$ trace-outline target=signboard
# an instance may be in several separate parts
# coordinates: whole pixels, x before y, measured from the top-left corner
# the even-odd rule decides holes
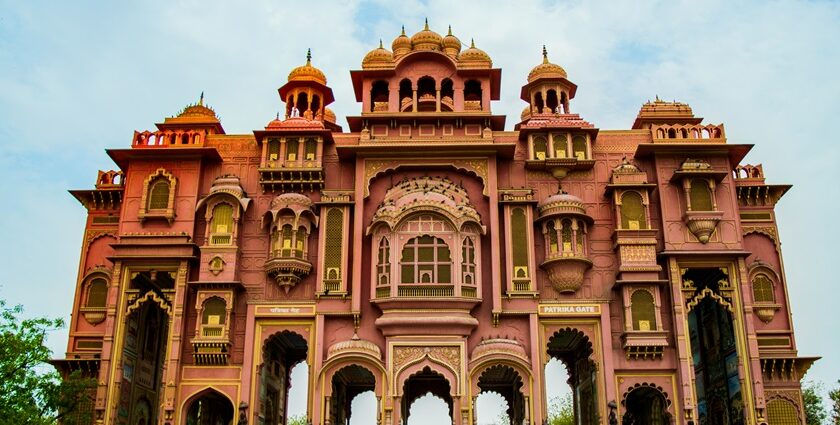
[[[541,304],[538,311],[540,316],[601,316],[601,306],[598,304]]]
[[[260,317],[282,317],[313,316],[315,313],[315,309],[314,305],[256,305],[255,316]]]

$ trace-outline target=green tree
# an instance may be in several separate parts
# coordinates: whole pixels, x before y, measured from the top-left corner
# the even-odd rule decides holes
[[[95,384],[95,380],[82,378],[78,373],[72,374],[64,381],[48,363],[52,353],[45,345],[47,333],[64,325],[63,320],[44,318],[24,319],[20,317],[23,310],[21,306],[7,307],[5,300],[0,300],[0,417],[4,423],[27,425],[47,425],[54,424],[61,420],[66,424],[90,422],[91,418],[80,415],[79,406],[90,401],[89,392]]]
[[[831,417],[835,425],[840,425],[840,386],[828,393],[829,398],[831,401]],[[840,385],[840,379],[838,380],[838,385]]]
[[[556,396],[551,399],[549,403],[548,414],[548,425],[574,425],[575,420],[574,415],[573,403],[571,394],[567,394],[563,396]]]
[[[305,414],[301,414],[299,415],[293,416],[288,419],[288,425],[307,425],[307,419]]]
[[[802,386],[802,396],[806,418],[806,424],[811,425],[824,425],[827,416],[821,395],[820,394],[823,390],[822,384],[809,381]]]

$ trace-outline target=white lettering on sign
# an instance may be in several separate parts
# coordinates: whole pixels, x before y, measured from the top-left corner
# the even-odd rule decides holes
[[[545,305],[541,307],[541,314],[600,314],[600,307],[597,305]]]
[[[285,308],[275,307],[270,309],[271,314],[272,313],[300,313],[302,309],[298,308]]]

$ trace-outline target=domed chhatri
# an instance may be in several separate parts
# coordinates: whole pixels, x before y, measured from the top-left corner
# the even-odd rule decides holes
[[[484,67],[488,68],[492,67],[492,60],[486,52],[480,49],[475,47],[474,40],[471,39],[470,47],[459,54],[459,61],[462,66],[467,67]]]
[[[401,34],[393,40],[392,44],[392,48],[393,54],[395,58],[402,56],[410,52],[412,48],[412,43],[410,38],[406,35],[404,25],[401,30]]]
[[[418,32],[411,37],[411,42],[414,50],[430,50],[434,51],[442,49],[443,37],[437,32],[430,30],[428,22],[426,18],[424,29]]]
[[[460,53],[462,46],[461,41],[457,37],[453,35],[451,25],[448,28],[448,33],[443,39],[443,49],[446,54],[450,56],[456,56]]]
[[[297,81],[311,81],[326,85],[327,85],[327,80],[325,75],[322,71],[311,64],[311,49],[307,49],[306,64],[295,68],[288,74],[288,82]]]
[[[217,120],[218,118],[214,110],[208,106],[204,105],[204,94],[202,91],[200,98],[198,102],[194,104],[186,106],[177,116],[179,118],[201,118],[203,117],[215,119]]]
[[[568,77],[566,71],[560,66],[553,63],[549,62],[546,46],[543,46],[543,62],[532,69],[528,76],[528,83],[532,82],[540,78],[560,78],[567,79]]]
[[[381,40],[378,48],[374,49],[367,53],[362,62],[362,69],[369,69],[392,68],[394,65],[394,56],[392,52],[384,48]]]

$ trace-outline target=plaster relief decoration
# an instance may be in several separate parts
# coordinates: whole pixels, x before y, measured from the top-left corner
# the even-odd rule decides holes
[[[312,264],[308,259],[308,238],[319,220],[312,209],[312,201],[304,195],[293,193],[284,193],[272,200],[269,211],[263,216],[263,225],[268,222],[271,238],[269,254],[264,266],[265,271],[286,293],[311,272]]]
[[[545,260],[540,266],[546,271],[549,281],[558,293],[573,293],[579,290],[584,282],[585,272],[592,266],[592,262],[588,259],[588,249],[587,238],[588,226],[593,223],[593,219],[587,215],[582,200],[561,190],[556,194],[550,196],[538,205],[540,223],[545,240]]]

